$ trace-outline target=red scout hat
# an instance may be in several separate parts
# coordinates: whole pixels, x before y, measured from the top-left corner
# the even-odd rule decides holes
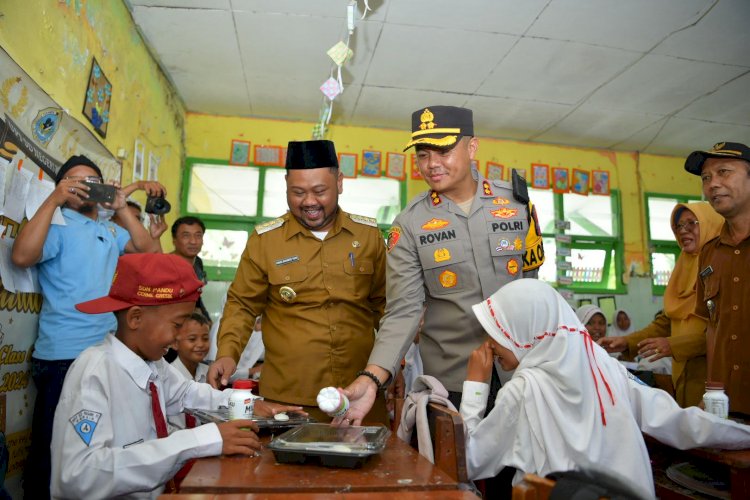
[[[94,314],[118,311],[135,305],[144,306],[156,306],[176,303],[195,302],[199,299],[203,283],[197,279],[195,272],[185,259],[173,254],[127,254],[119,258],[109,295],[75,305],[76,309],[85,313]]]

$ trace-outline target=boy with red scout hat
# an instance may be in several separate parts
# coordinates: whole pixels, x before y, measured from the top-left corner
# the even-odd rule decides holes
[[[193,311],[203,285],[196,277],[192,267],[180,256],[163,254],[133,254],[120,257],[108,296],[77,304],[77,310],[90,314],[115,312],[118,325],[116,335],[107,335],[102,343],[86,349],[71,366],[65,380],[53,427],[51,492],[53,497],[82,498],[130,495],[134,498],[154,498],[162,492],[164,486],[189,459],[222,454],[253,454],[261,447],[256,434],[257,427],[251,420],[236,420],[220,424],[209,424],[168,434],[165,416],[181,413],[184,408],[216,409],[227,401],[231,391],[218,391],[208,385],[185,380],[162,357],[172,343],[179,328]],[[259,402],[254,406],[257,413],[268,416],[281,411],[298,409]]]

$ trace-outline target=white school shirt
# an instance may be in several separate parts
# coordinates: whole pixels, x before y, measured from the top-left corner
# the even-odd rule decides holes
[[[253,330],[240,358],[234,373],[229,380],[233,381],[239,379],[249,379],[249,371],[265,355],[265,349],[262,336],[262,331]]]
[[[209,424],[176,432],[164,438],[157,438],[151,404],[149,382],[153,381],[157,387],[161,408],[165,417],[181,413],[184,407],[214,409],[227,402],[230,393],[216,390],[207,385],[185,380],[167,361],[146,362],[111,334],[107,335],[102,343],[85,350],[72,365],[67,374],[55,415],[51,450],[52,466],[51,493],[54,498],[109,498],[119,496],[126,498],[156,498],[163,490],[164,484],[175,475],[188,459],[219,455],[222,450],[222,439],[217,425]]]
[[[482,420],[490,387],[485,383],[466,381],[463,386],[463,395],[460,412],[465,424],[468,473],[470,479],[493,477],[506,465],[519,468],[512,482],[517,485],[525,473],[533,473],[541,476],[578,467],[597,468],[620,478],[644,495],[654,499],[654,486],[649,458],[641,433],[635,434],[615,420],[609,421],[606,430],[609,446],[602,450],[587,450],[594,455],[589,463],[576,463],[569,454],[568,450],[547,448],[547,459],[542,463],[534,463],[531,450],[539,446],[537,439],[521,421],[526,417],[521,403],[524,392],[522,379],[514,379],[513,383],[504,385],[499,392],[494,409]],[[676,448],[714,447],[728,449],[742,449],[750,447],[750,427],[717,417],[696,407],[680,408],[669,394],[628,379],[627,384],[629,400],[618,402],[628,404],[640,431]]]
[[[206,383],[208,370],[209,367],[203,363],[199,363],[196,368],[196,373],[194,378],[178,356],[172,361],[171,366],[176,369],[185,380],[193,380],[200,383]],[[185,417],[183,413],[178,415],[170,416],[167,418],[168,422],[169,432],[171,433],[177,430],[186,428]],[[196,422],[196,425],[200,425],[200,422]]]

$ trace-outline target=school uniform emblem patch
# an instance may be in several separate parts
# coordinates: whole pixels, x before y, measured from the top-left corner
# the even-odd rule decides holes
[[[81,410],[70,418],[69,420],[76,432],[86,445],[89,446],[95,430],[102,414],[101,413],[88,410]]]
[[[451,288],[456,286],[457,282],[457,275],[453,272],[448,270],[444,270],[439,276],[439,280],[441,284],[444,288]]]

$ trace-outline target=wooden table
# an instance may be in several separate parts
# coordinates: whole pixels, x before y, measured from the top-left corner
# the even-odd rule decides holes
[[[215,457],[198,459],[180,486],[180,493],[308,493],[379,492],[449,490],[458,490],[458,482],[433,465],[410,446],[391,435],[383,452],[373,456],[359,469],[329,468],[312,463],[300,464],[277,464],[271,450],[264,448],[259,457]]]
[[[666,469],[672,464],[684,462],[696,462],[700,467],[700,461],[728,468],[730,480],[730,491],[732,499],[750,499],[750,450],[724,450],[709,448],[698,448],[686,450],[678,450],[662,443],[649,436],[644,435],[651,459],[657,496],[662,499],[709,498],[679,485],[666,476]]]

